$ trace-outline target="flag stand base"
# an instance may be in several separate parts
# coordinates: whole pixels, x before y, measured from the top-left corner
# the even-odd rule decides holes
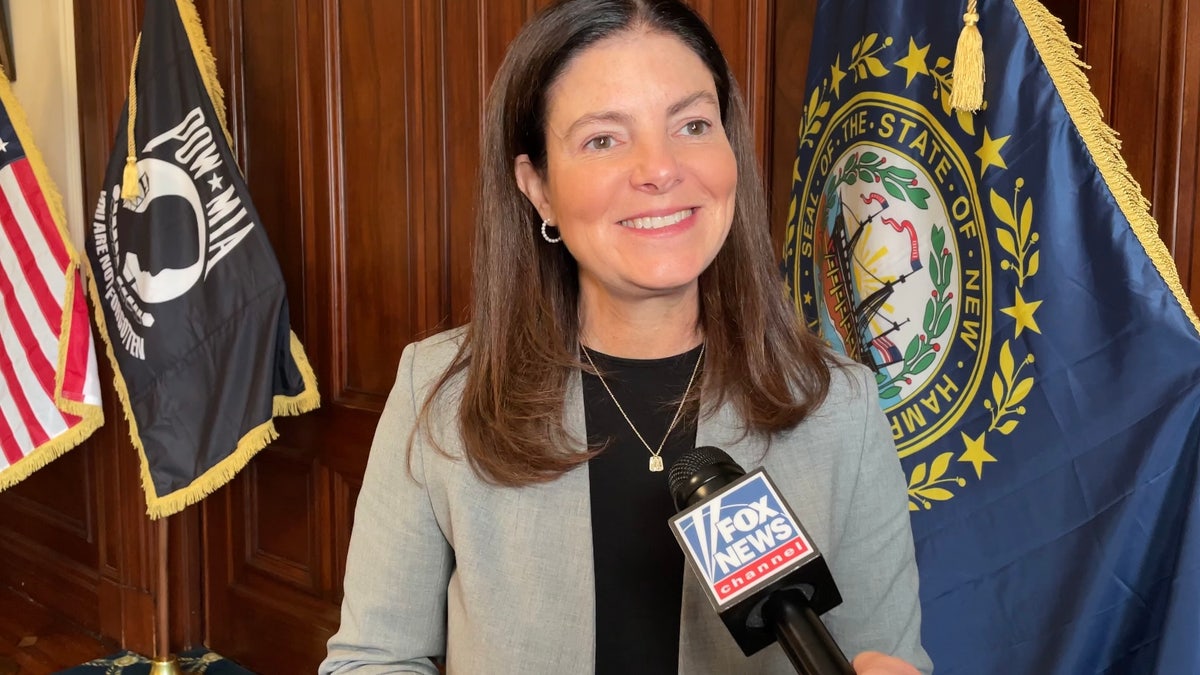
[[[172,654],[165,657],[157,657],[152,660],[149,672],[149,675],[182,675],[182,671],[180,670],[176,656]]]

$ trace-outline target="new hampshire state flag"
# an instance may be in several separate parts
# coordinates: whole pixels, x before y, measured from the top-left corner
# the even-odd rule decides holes
[[[825,0],[819,4],[784,257],[788,285],[809,326],[872,370],[906,476],[921,579],[923,640],[939,674],[1200,673],[1200,517],[1197,488],[1200,339],[1197,320],[1138,186],[1131,180],[1062,26],[1034,0],[983,0],[977,3],[986,74],[982,109],[973,115],[950,107],[953,63],[966,3],[919,0]]]
[[[133,62],[131,91],[85,243],[94,281],[91,290],[134,444],[141,453],[142,477],[150,516],[156,518],[179,511],[220,487],[276,436],[273,416],[306,412],[320,404],[315,378],[298,338],[290,330],[288,302],[281,270],[227,140],[222,99],[212,58],[191,0],[146,0],[144,23]]]

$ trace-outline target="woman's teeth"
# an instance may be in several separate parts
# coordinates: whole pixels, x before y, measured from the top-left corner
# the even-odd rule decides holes
[[[685,209],[675,213],[664,216],[638,218],[620,221],[620,225],[637,229],[658,229],[675,224],[692,215],[695,209]]]

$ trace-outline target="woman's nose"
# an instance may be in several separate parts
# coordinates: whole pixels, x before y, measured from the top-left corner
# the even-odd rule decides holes
[[[638,150],[635,154],[635,162],[631,176],[631,181],[636,189],[657,193],[668,190],[679,182],[681,175],[679,158],[669,139],[645,139],[640,142]]]

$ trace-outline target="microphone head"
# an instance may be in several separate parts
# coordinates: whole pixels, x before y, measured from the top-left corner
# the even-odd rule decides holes
[[[685,453],[671,466],[668,477],[671,494],[677,511],[681,511],[689,506],[698,502],[737,479],[745,475],[744,469],[723,450],[710,446],[701,446],[693,449]]]
[[[764,618],[763,605],[777,590],[797,589],[817,616],[841,604],[841,596],[824,559],[763,467],[747,473],[725,451],[704,445],[684,453],[670,468],[667,481],[678,513],[669,519],[670,528],[679,542],[684,556],[715,610],[743,652],[748,656],[776,641],[776,633]]]

